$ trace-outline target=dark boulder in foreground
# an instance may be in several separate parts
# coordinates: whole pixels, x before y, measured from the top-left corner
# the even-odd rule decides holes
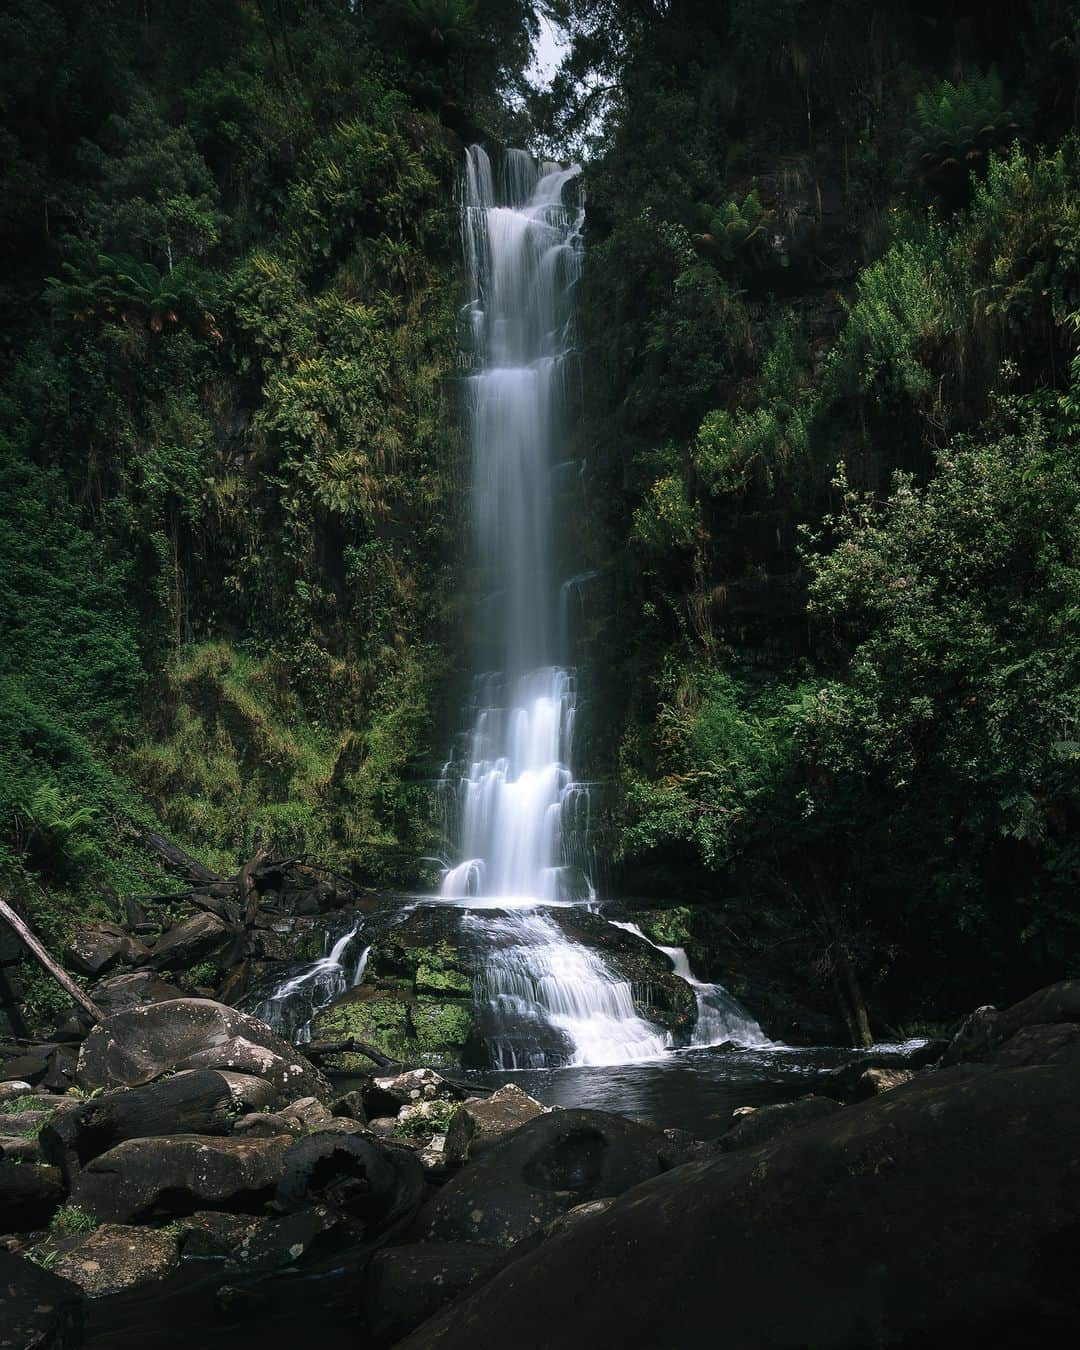
[[[366,1329],[376,1350],[390,1347],[470,1286],[489,1274],[507,1258],[500,1250],[489,1246],[460,1242],[429,1242],[386,1248],[376,1253],[366,1271],[362,1304]]]
[[[327,1080],[304,1057],[256,1018],[211,1000],[184,998],[127,1009],[108,1017],[90,1032],[79,1051],[78,1079],[82,1088],[133,1087],[145,1084],[167,1072],[187,1068],[228,1070],[261,1077],[273,1084],[285,1102],[309,1095],[327,1101],[333,1094]]]
[[[716,1143],[716,1152],[728,1152],[772,1142],[795,1130],[832,1115],[841,1110],[841,1106],[829,1098],[809,1096],[798,1101],[768,1105],[757,1108],[737,1121]]]
[[[200,1209],[224,1208],[260,1212],[283,1174],[285,1153],[293,1142],[289,1135],[266,1138],[219,1138],[190,1134],[126,1140],[91,1161],[75,1179],[71,1191],[71,1201],[103,1221],[122,1224],[144,1221],[157,1215],[184,1215]]]
[[[6,1160],[0,1163],[0,1232],[27,1231],[46,1225],[63,1202],[64,1192],[59,1173],[54,1168],[37,1166],[33,1164]]]
[[[126,1139],[147,1138],[180,1133],[218,1135],[230,1134],[238,1111],[261,1111],[277,1102],[277,1094],[267,1081],[246,1075],[208,1070],[190,1070],[148,1085],[95,1098],[60,1113],[43,1126],[40,1137],[42,1150],[47,1159],[59,1167],[68,1185],[83,1165]]]
[[[82,1343],[84,1297],[78,1287],[66,1280],[23,1259],[0,1249],[0,1346],[14,1350],[76,1350]]]
[[[621,1193],[660,1172],[665,1140],[653,1130],[613,1114],[584,1110],[569,1110],[543,1115],[525,1124],[449,1182],[419,1217],[423,1236],[442,1241],[467,1241],[506,1247],[539,1231],[565,1211],[584,1202]]]
[[[472,1350],[493,1334],[516,1350],[559,1350],[576,1345],[618,1345],[623,1350],[668,1350],[700,1344],[735,1350],[785,1350],[974,1344],[1047,1344],[1073,1334],[1080,1303],[1075,1264],[1080,1223],[1080,1077],[1068,1064],[1015,1068],[959,1068],[924,1077],[760,1147],[675,1169],[631,1190],[606,1211],[528,1252],[402,1343],[402,1350]]]
[[[319,1131],[293,1143],[285,1156],[283,1174],[277,1189],[277,1203],[282,1210],[296,1210],[316,1204],[332,1206],[363,1227],[365,1237],[383,1233],[410,1220],[419,1207],[426,1187],[420,1162],[411,1149],[385,1144],[359,1134]]]
[[[1080,980],[1066,980],[1043,988],[1005,1010],[999,1010],[990,1006],[978,1008],[965,1019],[944,1054],[943,1065],[948,1066],[961,1062],[986,1060],[991,1057],[996,1049],[1025,1028],[1068,1023],[1080,1023]]]

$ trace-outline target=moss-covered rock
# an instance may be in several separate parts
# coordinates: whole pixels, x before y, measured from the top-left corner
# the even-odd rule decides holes
[[[692,943],[691,925],[692,911],[689,906],[677,906],[669,908],[639,911],[635,913],[634,918],[649,939],[662,946],[676,946],[686,948]]]
[[[415,978],[416,993],[472,995],[472,979],[463,967],[462,957],[454,950],[446,940],[440,940],[434,947],[417,949],[418,957]]]
[[[420,997],[411,1008],[411,1013],[417,1051],[417,1062],[433,1067],[460,1067],[466,1057],[466,1048],[475,1026],[475,1015],[471,1001]]]
[[[313,1023],[313,1040],[335,1040],[353,1037],[363,1040],[384,1054],[403,1063],[412,1063],[413,1045],[407,995],[365,985],[350,991],[319,1014]],[[351,1052],[334,1056],[328,1062],[329,1067],[344,1071],[359,1072],[370,1070],[372,1062],[362,1055]]]
[[[314,1038],[321,1041],[356,1037],[403,1064],[441,1068],[460,1068],[468,1058],[467,1047],[476,1025],[472,999],[415,995],[410,989],[365,983],[342,997],[317,1016],[313,1030]],[[347,1052],[330,1058],[329,1066],[347,1072],[369,1071],[371,1064],[360,1052]]]

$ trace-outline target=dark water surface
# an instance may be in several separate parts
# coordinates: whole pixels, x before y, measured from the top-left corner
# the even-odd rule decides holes
[[[757,1106],[789,1100],[810,1092],[823,1074],[860,1058],[860,1052],[834,1047],[778,1048],[737,1050],[693,1049],[670,1053],[661,1060],[614,1066],[570,1067],[550,1070],[471,1073],[466,1078],[489,1087],[512,1081],[546,1105],[610,1111],[668,1127],[683,1128],[704,1139],[714,1138],[726,1128],[732,1111],[741,1105]],[[899,1046],[876,1046],[874,1056],[901,1051]]]

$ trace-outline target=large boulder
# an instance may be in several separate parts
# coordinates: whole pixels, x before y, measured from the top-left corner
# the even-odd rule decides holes
[[[448,1129],[444,1151],[447,1163],[454,1165],[479,1156],[497,1142],[531,1120],[545,1113],[546,1108],[516,1084],[510,1082],[486,1098],[468,1098],[456,1111]]]
[[[504,1254],[496,1248],[463,1242],[428,1242],[387,1248],[376,1252],[365,1274],[361,1305],[372,1350],[392,1346],[470,1286],[485,1278],[505,1260]]]
[[[762,1106],[742,1115],[727,1133],[716,1142],[717,1152],[727,1152],[760,1145],[778,1139],[794,1130],[825,1118],[841,1110],[841,1106],[829,1098],[811,1096],[798,1101]]]
[[[507,1247],[536,1232],[563,1212],[586,1201],[619,1194],[660,1172],[663,1137],[649,1128],[615,1115],[585,1110],[569,1110],[543,1115],[521,1126],[476,1162],[465,1168],[438,1193],[419,1218],[419,1235],[439,1241],[465,1241]]]
[[[94,978],[100,977],[122,965],[139,965],[149,958],[149,950],[139,939],[131,936],[118,924],[101,922],[90,927],[77,928],[69,939],[64,952],[65,961],[79,973]]]
[[[0,1160],[0,1227],[6,1232],[19,1232],[32,1230],[45,1226],[63,1202],[64,1190],[59,1174],[54,1168],[41,1167],[16,1161]]]
[[[0,1346],[5,1350],[76,1350],[83,1345],[84,1296],[77,1286],[29,1261],[0,1249]]]
[[[604,1213],[522,1255],[474,1294],[440,1314],[402,1344],[401,1350],[471,1350],[497,1327],[500,1340],[523,1350],[569,1345],[617,1345],[628,1350],[708,1344],[722,1350],[854,1350],[858,1347],[1054,1344],[1072,1334],[1080,1307],[1080,1286],[1075,1279],[1076,1234],[1080,1229],[1080,1077],[1065,1064],[1014,1069],[955,1069],[924,1077],[759,1147],[675,1169],[633,1189]]]
[[[138,970],[114,975],[93,986],[91,992],[94,1003],[106,1016],[146,1004],[176,1000],[177,988],[163,980],[151,970]]]
[[[231,937],[233,931],[227,923],[213,913],[199,912],[166,931],[155,943],[152,952],[152,962],[156,969],[186,970],[219,951]]]
[[[67,1184],[86,1163],[124,1140],[178,1134],[224,1135],[231,1132],[237,1115],[247,1111],[260,1111],[277,1103],[277,1092],[266,1080],[246,1075],[210,1070],[189,1070],[137,1088],[119,1090],[79,1103],[74,1109],[58,1113],[41,1128],[40,1139],[44,1156],[60,1168]]]
[[[282,1175],[277,1190],[277,1204],[282,1210],[296,1211],[314,1206],[328,1206],[348,1216],[356,1224],[361,1225],[365,1236],[372,1236],[390,1231],[409,1221],[420,1207],[425,1187],[421,1164],[412,1149],[393,1146],[360,1134],[321,1130],[293,1143],[285,1155]]]
[[[1003,1011],[987,1006],[977,1009],[966,1018],[946,1050],[942,1062],[945,1066],[968,1061],[983,1061],[989,1059],[997,1048],[1024,1028],[1064,1023],[1080,1023],[1080,979],[1062,981],[1040,990]]]
[[[453,1102],[462,1100],[467,1094],[430,1068],[419,1068],[392,1075],[376,1075],[364,1087],[364,1104],[371,1114],[381,1115],[388,1114],[403,1107],[425,1101],[437,1101]]]
[[[284,1169],[285,1154],[293,1141],[288,1135],[268,1138],[222,1137],[179,1135],[126,1140],[89,1162],[75,1178],[71,1188],[71,1202],[103,1221],[124,1224],[142,1221],[158,1215],[184,1215],[200,1209],[217,1208],[258,1213],[272,1196]]]
[[[1012,1067],[1053,1063],[1065,1063],[1080,1064],[1080,1023],[1057,1023],[1049,1025],[1034,1025],[1023,1028],[998,1047],[992,1057],[995,1064]]]
[[[285,1101],[308,1095],[327,1101],[333,1093],[325,1077],[298,1052],[256,1018],[211,1000],[184,998],[133,1008],[110,1016],[92,1030],[80,1048],[77,1080],[83,1088],[132,1087],[147,1083],[167,1072],[187,1068],[227,1070],[257,1076],[270,1082]]]
[[[57,1273],[79,1287],[91,1298],[106,1296],[163,1279],[178,1266],[178,1247],[176,1235],[161,1230],[105,1223],[93,1232],[77,1240],[63,1250],[54,1268]]]

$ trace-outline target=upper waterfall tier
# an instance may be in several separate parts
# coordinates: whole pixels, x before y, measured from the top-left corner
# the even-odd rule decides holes
[[[441,893],[447,897],[493,896],[550,901],[587,895],[585,879],[568,877],[563,836],[568,811],[577,817],[581,792],[571,773],[575,688],[572,673],[560,665],[559,589],[552,571],[552,465],[563,456],[567,418],[566,368],[572,348],[573,288],[581,269],[583,207],[575,184],[578,168],[539,164],[523,151],[507,151],[498,179],[482,146],[468,150],[462,193],[463,244],[471,294],[466,306],[474,369],[467,382],[467,423],[472,449],[472,504],[477,558],[489,581],[485,630],[492,635],[497,670],[476,677],[469,714],[471,729],[444,773],[445,798],[462,859],[445,874]]]
[[[581,271],[583,207],[565,203],[578,169],[538,165],[523,151],[508,151],[497,200],[491,164],[483,148],[474,145],[468,152],[462,203],[464,252],[471,290],[467,310],[475,373],[468,380],[467,420],[472,450],[473,517],[478,559],[491,578],[490,627],[501,649],[498,666],[508,676],[518,676],[559,660],[553,621],[557,589],[552,573],[551,469],[556,449],[565,441],[565,359],[572,349],[572,289]]]

